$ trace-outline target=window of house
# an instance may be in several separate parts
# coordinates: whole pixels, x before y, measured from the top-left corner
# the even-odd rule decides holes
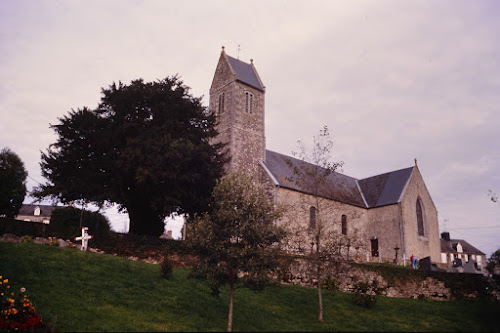
[[[417,225],[419,235],[424,236],[424,229],[423,212],[421,204],[420,199],[417,199],[416,204]]]
[[[347,235],[347,217],[346,215],[342,215],[341,220],[341,225],[342,233],[343,235]]]
[[[249,92],[245,92],[245,112],[248,113],[252,114],[253,112],[254,96],[253,94]]]
[[[41,214],[41,210],[40,207],[36,207],[34,211],[34,215],[37,216],[39,216]]]
[[[311,208],[310,206],[310,217],[309,226],[311,229],[315,229],[316,227],[316,209],[313,205]]]
[[[218,102],[218,114],[222,114],[224,111],[224,103],[225,95],[226,94],[222,93],[219,95]]]

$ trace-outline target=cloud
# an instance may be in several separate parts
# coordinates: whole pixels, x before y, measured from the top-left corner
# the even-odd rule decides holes
[[[466,1],[351,1],[347,2],[257,1],[245,5],[231,1],[184,1],[176,3],[161,1],[67,1],[0,1],[0,144],[16,151],[26,164],[31,177],[42,182],[38,165],[40,154],[56,138],[48,126],[73,108],[98,105],[101,88],[119,80],[126,82],[141,77],[148,81],[179,73],[196,97],[204,95],[204,104],[208,105],[208,92],[221,46],[231,55],[246,60],[252,58],[266,86],[266,135],[268,148],[286,154],[296,149],[296,140],[310,140],[324,125],[328,125],[335,141],[335,160],[343,160],[345,174],[360,178],[411,166],[415,157],[440,214],[456,224],[490,225],[496,223],[494,209],[485,194],[490,188],[500,193],[498,140],[500,92],[500,47],[497,42],[500,25],[497,1],[470,2]],[[468,232],[472,244],[486,252],[499,245]],[[491,228],[489,235],[500,237],[500,231]],[[28,187],[37,183],[30,179]]]

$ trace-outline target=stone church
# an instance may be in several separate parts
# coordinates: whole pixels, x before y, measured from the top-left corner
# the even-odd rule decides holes
[[[329,174],[315,193],[306,183],[293,181],[296,170],[312,170],[321,168],[301,160],[276,152],[266,150],[265,129],[265,86],[252,61],[247,63],[226,55],[223,46],[210,89],[209,110],[217,115],[219,140],[225,142],[231,159],[228,166],[229,170],[241,169],[252,174],[268,189],[276,204],[285,207],[285,214],[279,222],[297,235],[295,243],[289,245],[290,251],[311,251],[315,246],[313,238],[309,237],[312,229],[323,227],[326,239],[321,243],[337,245],[342,256],[361,261],[381,261],[407,264],[410,256],[415,255],[419,259],[430,257],[432,262],[440,262],[440,245],[437,209],[419,171],[416,161],[414,166],[362,179],[358,179],[335,172]]]

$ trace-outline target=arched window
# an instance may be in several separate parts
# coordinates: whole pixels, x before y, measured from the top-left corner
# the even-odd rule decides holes
[[[423,213],[422,206],[420,200],[421,199],[417,199],[416,204],[416,209],[417,223],[418,233],[419,235],[424,236],[424,226]]]
[[[347,217],[346,215],[342,215],[341,219],[341,223],[342,233],[343,235],[347,235]]]
[[[226,94],[222,93],[219,95],[218,102],[218,114],[222,114],[224,111],[224,101],[225,97],[224,95]]]
[[[311,229],[315,229],[316,227],[316,209],[313,205],[311,208],[310,206],[310,217],[309,226]]]
[[[41,211],[40,207],[37,206],[34,211],[34,215],[36,216],[40,216],[41,212]]]
[[[253,94],[249,92],[245,92],[245,112],[248,113],[252,114],[253,112],[253,106],[254,100],[253,102],[254,96]]]

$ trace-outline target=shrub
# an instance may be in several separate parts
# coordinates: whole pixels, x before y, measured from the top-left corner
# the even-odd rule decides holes
[[[339,285],[338,281],[332,278],[328,278],[324,283],[323,285],[323,289],[329,290],[333,292],[335,292],[339,290]]]
[[[165,247],[165,249],[163,251],[163,260],[161,264],[161,277],[165,279],[169,279],[172,275],[173,266],[169,258],[169,252],[167,247]]]
[[[28,235],[25,235],[21,237],[21,242],[24,243],[29,243],[33,242],[33,240],[32,236]]]
[[[80,219],[82,220],[82,226],[89,227],[88,234],[97,236],[101,238],[105,237],[106,239],[109,234],[110,229],[109,222],[106,217],[99,213],[82,210],[72,207],[65,207],[61,208],[57,208],[53,211],[50,224],[53,231],[58,237],[62,237],[66,239],[72,239],[81,234]]]
[[[8,283],[8,279],[4,279],[0,275],[0,331],[4,332],[17,331],[39,330],[43,328],[42,320],[39,314],[35,310],[35,308],[28,297],[25,293],[25,288],[21,288],[20,293],[16,294],[10,290],[10,286]]]
[[[359,282],[354,285],[354,289],[353,300],[356,305],[361,306],[367,308],[371,308],[376,304],[377,300],[376,295],[380,295],[383,289],[378,287],[378,283],[375,279],[372,284],[365,282]]]

